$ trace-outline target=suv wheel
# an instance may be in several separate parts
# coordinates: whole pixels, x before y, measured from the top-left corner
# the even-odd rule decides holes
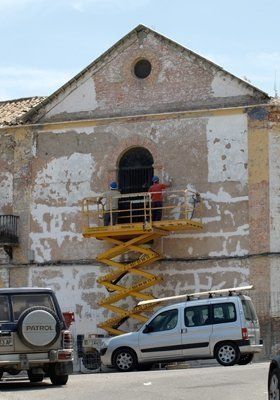
[[[216,359],[221,365],[226,366],[231,366],[235,364],[239,361],[240,353],[238,346],[233,343],[229,342],[223,342],[219,344],[218,344],[215,351],[215,357]]]
[[[254,357],[254,353],[249,353],[245,354],[241,354],[240,359],[239,357],[238,365],[246,365],[250,363],[253,359]]]
[[[31,383],[33,383],[42,382],[44,378],[44,374],[33,374],[32,372],[28,371],[28,377]]]
[[[133,370],[137,368],[137,358],[135,354],[132,350],[127,348],[123,348],[116,351],[114,356],[113,363],[114,367],[118,369],[119,371],[124,372],[128,372]]]
[[[65,385],[67,383],[68,379],[68,375],[57,375],[55,372],[55,368],[51,368],[50,371],[50,379],[52,384],[55,385]]]
[[[280,398],[280,369],[278,368],[274,368],[270,374],[269,376],[268,387],[268,398],[271,400],[279,400]]]

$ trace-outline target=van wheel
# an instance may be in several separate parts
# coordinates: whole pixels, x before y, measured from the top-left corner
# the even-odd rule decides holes
[[[133,370],[137,368],[137,357],[135,353],[130,349],[126,348],[124,348],[116,351],[114,356],[113,363],[114,367],[118,369],[121,372],[128,372]]]
[[[215,352],[215,357],[216,359],[221,365],[226,366],[231,366],[235,364],[239,361],[240,353],[238,346],[231,342],[222,342],[217,345]]]
[[[246,365],[250,363],[253,359],[254,357],[254,353],[249,353],[245,354],[241,354],[238,362],[236,363],[239,365]]]
[[[50,379],[52,384],[57,386],[60,385],[66,385],[66,384],[68,380],[68,375],[57,375],[54,373],[50,373]]]

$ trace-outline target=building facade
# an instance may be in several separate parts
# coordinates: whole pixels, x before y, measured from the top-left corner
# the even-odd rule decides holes
[[[203,206],[200,216],[204,227],[203,231],[174,233],[157,241],[153,246],[166,257],[148,267],[163,278],[163,283],[152,288],[153,295],[161,297],[188,292],[253,284],[255,289],[252,293],[261,322],[262,334],[265,340],[265,357],[275,352],[279,343],[280,287],[280,210],[279,205],[280,171],[278,164],[280,157],[280,118],[278,103],[262,91],[232,75],[213,63],[144,26],[138,26],[84,70],[49,97],[0,103],[0,215],[18,215],[18,245],[8,246],[3,241],[0,250],[0,286],[47,286],[55,289],[63,308],[75,312],[76,320],[74,328],[77,334],[104,333],[97,326],[109,313],[96,304],[105,294],[105,289],[96,283],[96,279],[107,271],[95,258],[107,244],[82,237],[83,218],[81,211],[81,199],[103,193],[111,180],[119,180],[121,168],[129,158],[137,158],[137,154],[148,154],[152,171],[164,181],[173,178],[173,190],[190,187],[201,194]],[[127,322],[127,329],[133,328],[133,322]]]

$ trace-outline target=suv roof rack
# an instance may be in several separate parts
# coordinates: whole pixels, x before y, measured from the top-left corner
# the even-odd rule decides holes
[[[163,302],[172,300],[183,299],[186,301],[190,300],[195,297],[197,298],[201,296],[207,296],[210,298],[216,295],[220,295],[228,293],[228,296],[237,295],[238,295],[243,291],[245,291],[253,289],[253,285],[249,285],[247,286],[230,288],[213,290],[202,292],[193,293],[181,295],[162,298],[149,300],[144,300],[139,302],[138,305],[143,305],[147,304]]]

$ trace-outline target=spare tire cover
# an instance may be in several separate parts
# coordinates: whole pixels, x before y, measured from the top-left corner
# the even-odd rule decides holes
[[[25,312],[20,322],[20,333],[22,337],[26,343],[32,346],[47,346],[53,343],[57,338],[59,334],[58,329],[58,323],[57,319],[53,313],[43,309],[30,309],[30,312]]]

